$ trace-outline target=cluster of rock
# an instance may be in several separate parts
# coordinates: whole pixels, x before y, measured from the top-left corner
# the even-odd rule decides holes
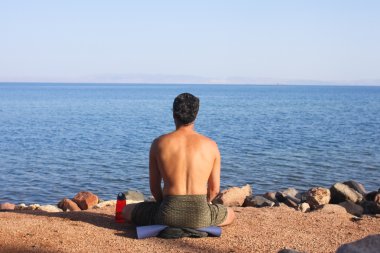
[[[243,207],[269,207],[285,205],[294,208],[303,212],[307,212],[315,210],[320,210],[325,212],[342,213],[349,213],[356,216],[361,216],[364,214],[380,214],[380,189],[377,191],[367,192],[362,184],[352,181],[340,183],[336,183],[329,188],[317,187],[312,188],[304,192],[300,192],[293,188],[289,188],[283,191],[270,192],[260,195],[253,195],[252,189],[250,185],[246,185],[242,187],[232,187],[225,190],[217,195],[213,202],[227,206],[234,207],[238,206]],[[115,206],[116,200],[103,201],[99,199],[97,195],[87,191],[80,192],[71,199],[64,198],[56,205],[45,205],[33,204],[28,206],[24,204],[15,205],[10,203],[6,203],[0,204],[0,210],[39,210],[48,212],[77,211],[85,210],[93,208],[101,208],[107,206]],[[127,204],[140,202],[144,201],[144,196],[141,192],[134,191],[125,192]],[[154,201],[154,197],[149,197],[146,201]]]
[[[87,210],[93,208],[97,209],[102,208],[106,206],[112,206],[116,205],[116,200],[112,200],[104,201],[99,199],[98,196],[91,192],[87,191],[83,191],[76,194],[72,199],[64,198],[56,205],[45,205],[35,204],[27,205],[23,203],[17,205],[10,203],[0,203],[0,211],[11,210],[38,210],[48,212],[59,212],[78,211]],[[125,192],[127,203],[135,203],[144,201],[144,196],[142,193],[134,191]]]
[[[361,216],[364,214],[380,214],[380,189],[377,191],[367,192],[362,184],[352,181],[340,183],[336,183],[329,188],[317,187],[312,188],[305,192],[300,192],[293,188],[289,188],[283,191],[274,192],[270,192],[260,195],[253,195],[251,187],[248,185],[241,187],[232,187],[221,192],[212,202],[217,203],[227,206],[258,207],[270,207],[284,205],[294,208],[303,212],[307,212],[315,210],[321,210],[327,212],[347,212],[356,216]]]

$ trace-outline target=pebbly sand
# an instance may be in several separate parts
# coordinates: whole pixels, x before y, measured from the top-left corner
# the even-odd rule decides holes
[[[224,228],[221,238],[203,238],[199,239],[187,238],[168,240],[157,238],[151,238],[140,240],[135,239],[135,230],[125,224],[118,224],[114,222],[114,207],[110,206],[100,209],[93,209],[85,211],[61,213],[48,213],[40,211],[13,211],[0,213],[0,252],[277,252],[285,247],[305,252],[334,252],[341,244],[351,242],[372,234],[380,234],[380,218],[376,216],[365,216],[360,220],[353,222],[349,214],[324,213],[317,211],[309,213],[303,213],[285,206],[270,208],[255,208],[251,207],[235,208],[237,219],[234,224]]]

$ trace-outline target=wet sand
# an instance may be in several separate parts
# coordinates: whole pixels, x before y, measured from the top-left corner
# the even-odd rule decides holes
[[[305,252],[334,252],[341,244],[351,242],[372,234],[380,234],[380,218],[365,216],[360,220],[353,222],[349,214],[323,213],[317,211],[310,213],[303,213],[285,206],[270,208],[235,208],[237,219],[234,224],[224,227],[221,238],[203,238],[199,239],[187,238],[168,240],[157,238],[151,238],[140,240],[135,239],[135,232],[134,228],[125,224],[118,224],[114,222],[114,206],[77,212],[59,213],[48,213],[40,211],[20,211],[0,212],[0,252],[277,252],[285,247]]]

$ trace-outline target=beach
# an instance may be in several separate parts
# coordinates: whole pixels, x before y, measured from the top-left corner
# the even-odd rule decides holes
[[[282,249],[288,248],[303,252],[334,252],[342,244],[352,242],[372,234],[380,234],[380,216],[365,216],[360,220],[354,221],[351,215],[339,213],[318,211],[307,213],[300,212],[286,206],[257,208],[251,207],[234,207],[237,218],[233,224],[222,229],[222,236],[218,238],[209,237],[196,239],[192,238],[184,238],[171,240],[156,238],[151,238],[136,240],[134,228],[125,224],[115,223],[114,218],[115,206],[110,206],[100,209],[92,209],[80,212],[50,213],[39,211],[13,211],[0,213],[0,252],[277,252]]]

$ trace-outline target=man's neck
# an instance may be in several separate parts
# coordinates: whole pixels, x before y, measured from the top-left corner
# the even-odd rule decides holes
[[[194,131],[194,123],[190,123],[192,124],[184,125],[176,125],[176,131],[185,131],[187,132]]]

